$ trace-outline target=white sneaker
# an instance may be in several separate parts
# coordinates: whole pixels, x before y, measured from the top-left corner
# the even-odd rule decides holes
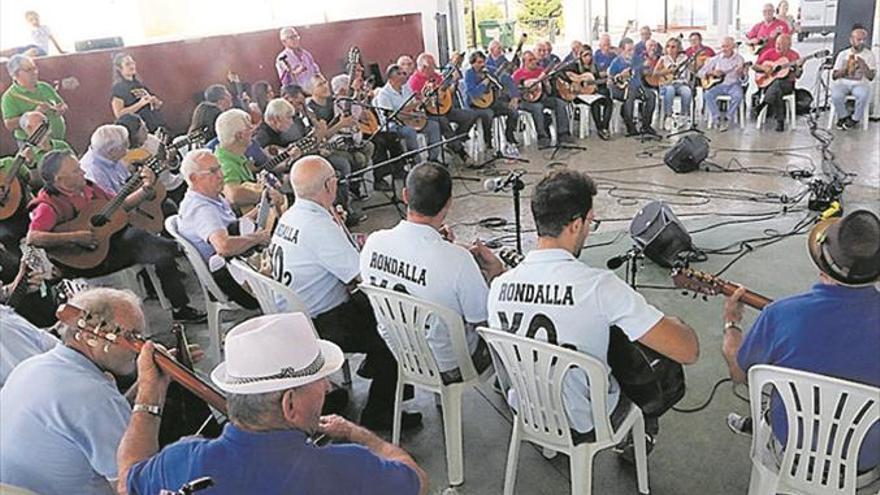
[[[505,144],[505,149],[504,154],[508,156],[515,157],[519,157],[520,153],[516,145],[509,143]]]
[[[675,121],[671,114],[665,117],[664,124],[664,130],[668,131],[672,131],[675,126]]]

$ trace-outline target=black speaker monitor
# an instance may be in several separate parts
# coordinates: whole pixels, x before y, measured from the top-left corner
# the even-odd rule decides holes
[[[664,155],[664,163],[677,173],[687,173],[698,169],[700,163],[708,157],[709,149],[708,140],[700,134],[691,134],[683,137]]]
[[[644,206],[636,215],[630,223],[630,235],[634,243],[651,260],[664,267],[670,268],[680,259],[678,255],[683,252],[692,251],[693,247],[691,236],[681,222],[675,215],[667,204],[661,201],[654,201]]]
[[[75,48],[76,52],[82,52],[105,49],[119,48],[124,46],[123,39],[120,37],[112,37],[108,38],[104,38],[79,41],[75,42]]]

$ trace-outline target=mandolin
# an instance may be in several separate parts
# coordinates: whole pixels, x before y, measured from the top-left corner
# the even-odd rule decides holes
[[[697,293],[708,295],[716,295],[721,294],[728,296],[732,294],[737,290],[739,286],[710,274],[697,270],[684,267],[673,270],[672,275],[673,281],[676,287],[688,290]],[[741,299],[743,303],[756,309],[760,310],[774,301],[766,297],[750,290],[746,290]]]
[[[49,126],[48,121],[44,121],[27,139],[26,144],[16,155],[10,167],[5,172],[0,170],[0,220],[4,220],[10,217],[18,211],[25,197],[26,184],[22,183],[19,177],[19,172],[21,168],[27,161],[22,152],[26,147],[33,146],[37,146],[45,137],[49,131]]]
[[[830,50],[819,50],[805,57],[790,61],[787,57],[782,57],[774,61],[768,61],[763,64],[771,67],[765,72],[759,72],[755,77],[755,82],[758,87],[763,89],[769,86],[774,80],[787,78],[792,69],[797,70],[805,63],[810,60],[816,58],[822,58],[826,57],[830,54]]]
[[[60,306],[56,314],[58,320],[73,328],[90,333],[95,337],[111,345],[117,345],[134,353],[138,353],[147,341],[144,337],[133,331],[105,322],[74,305],[68,303]],[[156,346],[154,357],[155,364],[174,381],[178,383],[224,415],[227,415],[226,404],[226,398],[212,386],[176,360],[166,350]]]

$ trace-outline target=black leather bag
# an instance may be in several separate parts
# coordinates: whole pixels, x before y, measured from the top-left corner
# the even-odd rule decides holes
[[[679,402],[685,394],[685,378],[682,365],[637,342],[631,342],[619,327],[613,325],[610,330],[608,361],[612,374],[618,382],[624,395],[626,396],[641,408],[645,416],[658,417]]]

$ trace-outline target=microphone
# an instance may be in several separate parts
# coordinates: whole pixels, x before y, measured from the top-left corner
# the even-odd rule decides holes
[[[611,258],[606,261],[606,267],[611,270],[615,270],[621,266],[626,262],[636,257],[638,253],[635,249],[631,249],[624,254],[616,256]]]
[[[524,174],[526,170],[515,170],[517,171],[512,171],[504,178],[500,177],[490,178],[485,180],[483,185],[485,190],[489,192],[500,192],[510,185],[516,183]]]

